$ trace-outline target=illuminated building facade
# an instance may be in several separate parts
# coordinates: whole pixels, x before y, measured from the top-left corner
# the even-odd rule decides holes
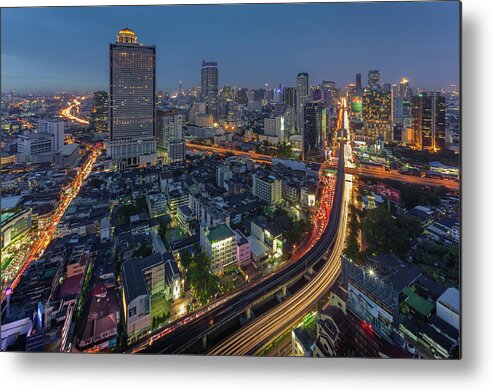
[[[121,168],[155,162],[156,158],[155,104],[156,94],[156,53],[155,46],[146,46],[137,43],[137,37],[133,31],[127,28],[119,32],[116,43],[110,44],[110,74],[109,115],[110,141],[107,146],[114,165]]]
[[[376,88],[380,87],[380,72],[377,70],[370,70],[368,74],[368,84],[369,88]]]
[[[201,246],[203,250],[211,260],[211,270],[215,273],[219,273],[237,262],[237,240],[236,235],[226,224],[222,224],[209,230],[208,228],[202,226],[200,232],[200,238]]]
[[[423,150],[436,151],[443,150],[445,146],[445,97],[441,96],[439,92],[431,92],[417,95],[412,100],[412,110],[414,137],[414,141],[416,148]]]
[[[297,117],[297,127],[298,133],[303,133],[304,117],[304,107],[309,95],[309,78],[308,73],[299,73],[297,77],[296,103]]]
[[[202,101],[206,103],[206,113],[212,115],[216,121],[217,120],[218,110],[218,62],[207,62],[203,60],[201,71],[201,95]]]
[[[393,141],[392,116],[392,91],[386,91],[380,88],[366,88],[363,93],[363,108],[364,134],[372,139],[381,138],[386,142],[389,142]]]
[[[105,91],[95,91],[93,99],[92,122],[93,128],[98,132],[105,132],[108,130],[109,112],[108,93]]]

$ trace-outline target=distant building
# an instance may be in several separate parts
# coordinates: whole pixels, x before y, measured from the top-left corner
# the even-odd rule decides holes
[[[393,141],[392,112],[392,93],[376,87],[371,88],[365,88],[363,95],[363,107],[364,135],[374,140],[381,137],[386,143]]]
[[[49,134],[53,135],[53,148],[54,152],[58,151],[63,147],[64,143],[64,138],[65,122],[57,120],[42,120],[38,122],[38,126],[37,133]]]
[[[443,150],[445,146],[445,98],[437,92],[432,92],[428,93],[423,93],[413,97],[412,102],[412,117],[414,133],[414,143],[417,148],[422,150],[437,151]]]
[[[95,91],[93,99],[93,106],[91,120],[92,118],[92,124],[94,128],[97,132],[108,132],[109,110],[108,92],[104,91]]]
[[[377,70],[370,70],[368,73],[368,86],[370,89],[375,88],[379,88],[380,86],[380,72]]]
[[[291,108],[295,108],[297,103],[296,96],[296,88],[294,87],[285,87],[283,90],[283,100],[286,106]]]
[[[284,116],[277,116],[273,118],[264,118],[264,135],[269,136],[276,136],[280,142],[285,142],[285,135]]]
[[[206,103],[206,110],[207,114],[211,114],[216,121],[218,113],[218,66],[217,62],[206,62],[204,59],[202,63],[201,74],[201,100]]]
[[[116,43],[110,44],[110,81],[109,104],[109,118],[110,140],[108,144],[108,151],[115,166],[124,167],[156,162],[155,102],[156,96],[156,61],[155,46],[146,46],[137,43],[137,36],[132,30],[125,28],[118,33]]]
[[[296,101],[297,121],[297,129],[298,133],[302,133],[304,122],[304,108],[305,104],[308,99],[309,95],[309,77],[308,73],[299,73],[297,77]]]

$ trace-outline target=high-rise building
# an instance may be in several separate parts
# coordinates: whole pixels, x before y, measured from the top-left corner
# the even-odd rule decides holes
[[[377,70],[370,70],[368,73],[368,86],[371,88],[376,88],[380,87],[380,72]]]
[[[284,116],[277,116],[272,118],[264,118],[264,135],[269,136],[273,136],[278,138],[279,143],[285,142],[285,133]]]
[[[423,150],[437,151],[445,149],[445,98],[438,92],[430,92],[428,93],[423,93],[413,97],[412,102],[412,117],[414,133],[414,141],[416,148]]]
[[[180,140],[183,138],[183,125],[185,121],[185,116],[177,109],[173,109],[167,111],[157,110],[156,115],[156,134],[157,146],[164,148],[167,146],[167,142],[171,141]]]
[[[411,93],[409,85],[409,81],[407,78],[403,77],[400,82],[399,89],[399,93],[401,98],[405,99],[410,97],[410,93]]]
[[[202,63],[201,74],[201,97],[202,101],[206,103],[206,108],[207,114],[213,115],[215,121],[217,120],[218,100],[218,66],[217,62],[206,62],[204,59]]]
[[[287,107],[290,107],[295,108],[297,103],[296,94],[296,88],[294,87],[285,87],[283,91],[283,100]]]
[[[305,103],[304,112],[304,119],[305,121],[302,135],[303,153],[303,160],[307,160],[320,157],[323,154],[324,148],[327,144],[327,110],[323,102],[324,101],[311,101]]]
[[[308,98],[309,94],[309,77],[308,73],[299,73],[297,77],[297,85],[296,96],[297,102],[296,106],[297,114],[297,127],[298,133],[302,133],[304,122],[304,106]]]
[[[360,90],[362,93],[362,78],[360,73],[356,74],[356,82],[355,86],[356,92],[357,94]]]
[[[334,81],[328,81],[324,80],[321,84],[322,98],[327,108],[330,108],[335,106],[338,93],[336,85]]]
[[[392,116],[392,95],[391,91],[386,91],[377,87],[372,88],[365,88],[363,95],[363,110],[364,132],[365,135],[375,140],[380,137],[385,142],[393,141]]]
[[[53,135],[53,153],[59,150],[63,147],[64,143],[64,136],[65,122],[57,120],[40,120],[38,122],[37,133],[49,134]]]
[[[92,120],[92,124],[93,128],[98,132],[106,132],[108,129],[109,113],[108,92],[104,91],[95,91],[93,99]]]
[[[110,45],[110,70],[109,115],[110,141],[107,146],[114,165],[121,168],[155,162],[156,158],[155,106],[156,94],[156,51],[155,46],[146,46],[137,43],[137,36],[131,29],[125,28],[118,33],[116,42]]]

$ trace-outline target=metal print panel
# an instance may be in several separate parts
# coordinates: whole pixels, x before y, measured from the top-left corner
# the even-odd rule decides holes
[[[460,2],[325,3],[232,5],[9,8],[1,9],[2,101],[1,142],[1,351],[55,352],[460,359],[460,170],[461,119],[460,76]]]

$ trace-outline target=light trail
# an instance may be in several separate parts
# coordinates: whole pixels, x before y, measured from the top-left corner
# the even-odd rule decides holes
[[[61,115],[66,118],[73,121],[77,122],[83,125],[88,125],[89,121],[83,119],[75,116],[72,114],[72,110],[76,107],[80,107],[80,102],[76,99],[74,99],[72,103],[67,107],[66,108],[61,110]]]
[[[73,199],[77,196],[83,183],[90,173],[95,162],[100,153],[99,149],[94,148],[91,153],[91,155],[87,160],[71,184],[71,191],[67,197],[63,199],[56,212],[55,215],[32,248],[26,256],[26,262],[10,285],[6,284],[5,290],[9,288],[13,291],[20,281],[22,275],[32,261],[39,258],[39,257],[46,249],[51,242],[55,230],[58,223]],[[6,291],[2,291],[1,296],[2,301]]]
[[[352,179],[345,187],[339,224],[335,241],[329,256],[320,271],[298,291],[269,311],[245,326],[210,351],[208,355],[255,355],[266,349],[272,340],[283,334],[298,323],[315,305],[321,299],[326,295],[340,274],[341,264],[341,256],[344,249],[348,217],[348,210],[352,188]],[[342,120],[345,108],[341,107],[338,118],[338,124],[342,125]],[[346,175],[342,172],[337,175]]]

